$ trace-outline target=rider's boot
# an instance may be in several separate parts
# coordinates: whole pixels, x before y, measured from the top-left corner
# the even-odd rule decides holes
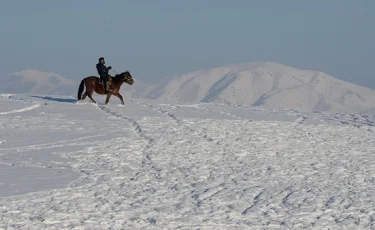
[[[107,88],[107,81],[103,80],[103,86],[105,95],[106,94],[108,93]]]

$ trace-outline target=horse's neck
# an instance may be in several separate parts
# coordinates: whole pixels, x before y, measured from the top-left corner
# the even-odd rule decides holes
[[[124,83],[120,78],[112,77],[112,82],[116,83],[119,87]]]

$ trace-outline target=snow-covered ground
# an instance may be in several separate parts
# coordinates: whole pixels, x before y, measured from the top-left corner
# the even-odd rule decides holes
[[[307,112],[283,109],[267,109],[259,107],[232,106],[209,103],[191,104],[172,104],[148,100],[126,99],[125,106],[119,106],[118,98],[112,98],[108,106],[91,104],[87,101],[79,103],[72,97],[9,95],[0,95],[0,229],[293,229],[375,229],[375,132],[373,115]],[[101,104],[105,97],[94,96]]]

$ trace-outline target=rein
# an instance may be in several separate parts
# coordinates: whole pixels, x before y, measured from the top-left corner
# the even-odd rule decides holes
[[[118,73],[112,69],[111,69],[117,76],[118,74]]]

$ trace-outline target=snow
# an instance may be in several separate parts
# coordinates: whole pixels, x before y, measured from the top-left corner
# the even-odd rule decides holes
[[[86,101],[77,103],[73,97],[48,95],[36,96],[2,94],[0,101],[0,229],[263,229],[293,229],[297,228],[336,229],[370,229],[375,227],[375,174],[374,115],[325,112],[312,112],[289,109],[277,109],[209,103],[178,103],[130,98],[125,99],[125,105],[120,107],[118,99],[113,97],[107,106],[103,105],[104,97],[93,95],[100,104],[94,105]]]
[[[238,105],[243,104],[255,106],[264,106],[272,108],[289,108],[313,111],[328,111],[356,113],[366,111],[374,108],[375,104],[374,100],[375,94],[374,90],[336,79],[324,73],[317,71],[301,70],[276,63],[268,62],[249,62],[251,63],[236,64],[188,73],[147,87],[140,92],[134,95],[140,98],[167,100],[175,100],[189,102],[210,102],[232,104]]]

